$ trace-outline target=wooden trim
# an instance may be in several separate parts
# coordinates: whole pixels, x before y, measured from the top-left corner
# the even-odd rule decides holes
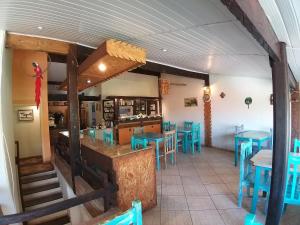
[[[69,51],[67,58],[67,74],[68,104],[69,102],[68,113],[70,118],[69,121],[69,144],[70,158],[70,162],[72,173],[72,178],[73,190],[76,194],[75,181],[75,176],[79,174],[76,162],[80,161],[80,139],[79,134],[80,130],[79,115],[79,103],[77,91],[78,72],[77,59],[76,61],[77,53],[77,45],[71,45]]]
[[[19,213],[10,215],[0,216],[0,225],[12,224],[25,222],[31,220],[44,216],[48,215],[77,206],[82,204],[99,198],[104,197],[107,192],[108,191],[104,189],[101,189],[76,197],[65,200],[61,202],[51,204],[51,205],[39,208],[39,209],[32,210],[27,212]]]
[[[190,71],[169,66],[152,62],[147,61],[145,65],[140,66],[138,69],[132,70],[129,72],[145,74],[144,72],[146,71],[149,76],[149,73],[158,74],[165,73],[180,76],[191,78],[204,80],[205,82],[205,86],[209,86],[209,74],[205,73],[195,72]]]
[[[204,102],[204,132],[205,146],[211,147],[212,145],[212,125],[211,108],[211,101],[207,102]]]
[[[269,21],[258,0],[220,0],[243,25],[249,32],[259,43],[269,54],[273,60],[280,60],[280,50],[277,44],[278,43],[278,39]]]
[[[44,38],[28,36],[23,35],[13,34],[7,33],[6,38],[6,47],[9,48],[27,50],[40,51],[50,53],[54,53],[58,54],[67,55],[68,53],[70,44],[66,42],[48,39]]]
[[[289,95],[288,68],[286,52],[286,47],[285,43],[280,43],[281,61],[273,61],[272,66],[273,94],[274,92],[274,108],[273,112],[274,134],[273,159],[272,164],[272,172],[271,187],[269,203],[268,212],[266,220],[266,225],[279,225],[281,216],[282,215],[285,187],[287,163],[288,154],[289,150],[290,134],[290,108]]]
[[[62,83],[63,82],[55,81],[48,81],[47,84],[50,85],[61,85]]]

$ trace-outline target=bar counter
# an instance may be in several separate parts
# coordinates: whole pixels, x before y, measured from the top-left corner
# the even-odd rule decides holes
[[[155,155],[155,149],[151,146],[144,149],[136,150],[132,150],[130,145],[110,145],[106,144],[101,140],[92,138],[86,135],[81,135],[80,139],[81,147],[81,157],[83,162],[91,168],[107,173],[109,176],[109,180],[117,184],[119,189],[115,197],[117,207],[123,211],[129,209],[133,200],[137,199],[141,200],[143,209],[146,210],[155,207],[157,203],[156,182]],[[88,174],[83,171],[82,174],[83,178],[92,186],[96,187],[100,184],[95,183],[95,180]],[[68,141],[68,136],[66,132],[61,132],[61,140]]]

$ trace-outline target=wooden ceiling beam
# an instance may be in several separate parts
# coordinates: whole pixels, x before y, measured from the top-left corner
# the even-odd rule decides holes
[[[37,37],[28,36],[15,34],[7,33],[6,38],[6,47],[9,48],[27,50],[40,51],[49,53],[53,53],[61,55],[67,55],[69,50],[70,44],[66,42],[49,39]]]
[[[258,0],[220,0],[230,11],[242,24],[249,32],[268,53],[273,60],[280,60],[280,49],[278,45],[279,40],[278,39],[267,17]]]

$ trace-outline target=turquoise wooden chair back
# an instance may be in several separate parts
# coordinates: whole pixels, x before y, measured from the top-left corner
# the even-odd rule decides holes
[[[170,123],[171,125],[170,121],[166,121],[164,122],[163,123],[163,131],[170,131]]]
[[[294,153],[300,152],[300,140],[298,139],[294,139],[294,143],[293,152],[296,152]]]
[[[113,144],[113,130],[111,129],[107,129],[103,131],[103,141],[108,144]]]
[[[141,202],[139,201],[133,201],[132,204],[132,208],[131,208],[120,215],[117,216],[111,220],[107,221],[106,221],[103,223],[99,223],[99,225],[138,225],[142,225],[142,209]]]
[[[89,128],[88,131],[88,135],[93,138],[96,138],[96,132],[95,128]]]
[[[170,132],[172,130],[176,130],[177,132],[177,127],[176,123],[170,123]]]
[[[255,215],[253,214],[249,214],[245,217],[245,221],[244,225],[264,225],[255,221]]]
[[[144,132],[144,128],[142,127],[135,127],[133,131],[134,134],[143,134]]]
[[[192,129],[193,122],[191,121],[184,121],[184,128],[187,129]]]
[[[195,142],[196,141],[200,140],[200,123],[196,123],[198,124],[192,124],[192,138]]]
[[[300,205],[300,156],[297,156],[293,153],[289,153],[288,159],[288,163],[286,181],[286,187],[284,199],[284,203],[287,204]]]
[[[254,182],[254,180],[252,180],[252,168],[250,160],[252,156],[252,145],[253,147],[252,139],[250,139],[247,141],[242,143],[241,145],[240,164],[240,172],[239,187],[238,202],[238,206],[241,207],[243,198],[243,188],[246,187],[247,187],[248,195],[250,194],[250,187]]]
[[[146,139],[135,138],[135,136],[132,136],[131,139],[131,148],[134,150],[145,148],[146,148],[148,144],[148,140]]]

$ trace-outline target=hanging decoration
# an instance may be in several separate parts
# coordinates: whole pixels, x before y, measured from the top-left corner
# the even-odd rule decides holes
[[[249,105],[252,104],[252,98],[250,97],[246,97],[245,99],[245,103],[248,107],[249,110]]]
[[[166,79],[160,79],[159,82],[160,87],[160,91],[161,95],[167,95],[169,92],[170,85],[170,81]]]
[[[203,90],[204,90],[203,99],[204,102],[210,102],[211,100],[211,91],[209,86],[205,86]]]
[[[38,63],[34,62],[32,64],[34,68],[35,75],[32,77],[35,77],[36,81],[35,79],[35,100],[37,108],[38,109],[40,104],[41,90],[41,82],[43,78],[42,74],[43,74],[42,70]]]
[[[222,99],[225,98],[226,95],[223,91],[222,93],[221,91],[220,96]]]

